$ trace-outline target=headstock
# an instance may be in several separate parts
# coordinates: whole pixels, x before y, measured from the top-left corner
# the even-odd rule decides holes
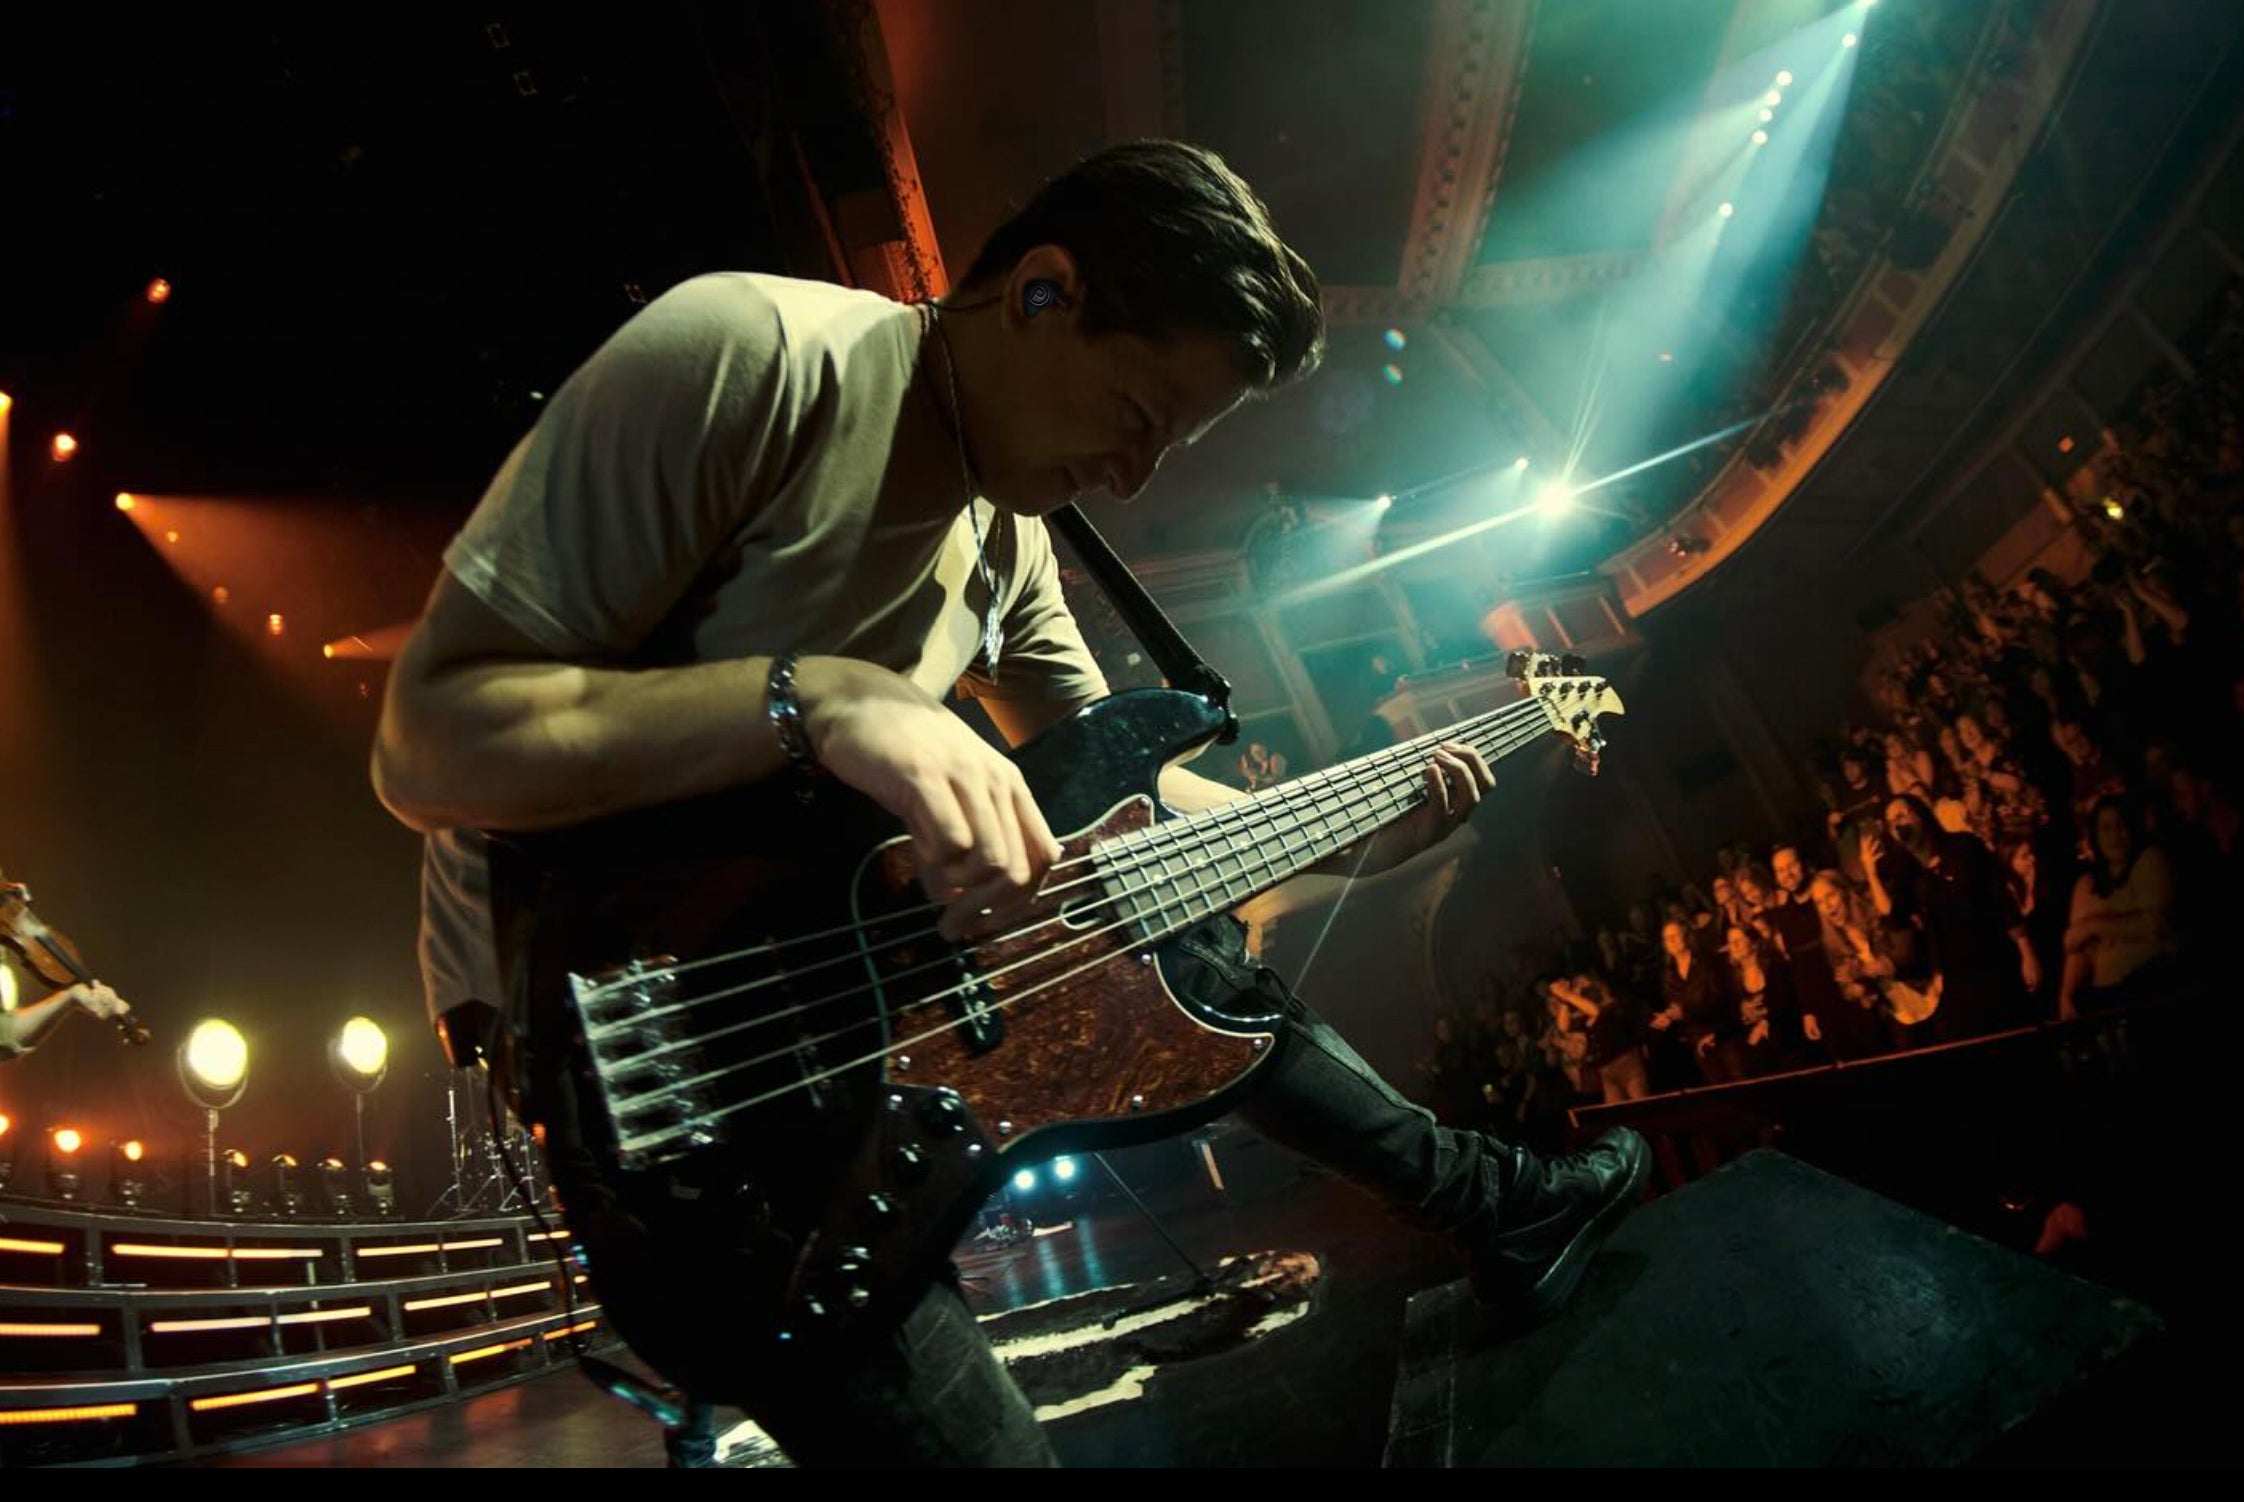
[[[1599,715],[1625,713],[1621,699],[1606,680],[1587,674],[1585,660],[1577,655],[1539,654],[1522,650],[1510,653],[1504,668],[1543,709],[1553,727],[1572,742],[1577,768],[1594,776],[1604,743],[1598,724]]]

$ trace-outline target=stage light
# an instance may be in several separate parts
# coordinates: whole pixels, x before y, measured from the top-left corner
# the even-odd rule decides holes
[[[1390,509],[1394,503],[1394,497],[1390,494],[1381,494],[1376,499],[1376,504],[1380,510]]]
[[[1720,218],[1728,219],[1733,216],[1735,211],[1732,203],[1725,201],[1718,206],[1717,212]]]
[[[1521,455],[1515,459],[1512,466],[1515,472],[1524,472],[1529,468],[1530,464],[1529,456]]]
[[[362,1165],[366,1163],[364,1120],[366,1097],[381,1084],[387,1068],[387,1045],[385,1032],[368,1017],[356,1016],[349,1018],[329,1045],[331,1072],[352,1092],[356,1159]]]
[[[12,407],[13,399],[9,393],[0,390],[0,415],[5,415]]]
[[[2115,521],[2124,519],[2126,513],[2123,505],[2113,497],[2106,497],[2103,502],[2103,510],[2107,517]]]
[[[1399,386],[1405,377],[1401,367],[1391,363],[1383,366],[1383,375],[1388,384]]]
[[[1758,113],[1758,119],[1764,125],[1772,123],[1774,118],[1774,110],[1767,108],[1762,108]]]
[[[191,1094],[208,1109],[222,1109],[235,1103],[244,1087],[249,1056],[245,1037],[231,1023],[215,1018],[202,1020],[192,1029],[180,1052],[180,1064]]]
[[[1750,138],[1753,145],[1758,146],[1765,145],[1769,139],[1768,131],[1757,129]]]
[[[159,277],[152,280],[145,290],[146,300],[151,304],[160,305],[168,301],[172,293],[172,284],[166,279]]]
[[[348,1185],[348,1171],[340,1158],[329,1156],[318,1165],[324,1202],[328,1213],[338,1218],[346,1217],[352,1212]]]
[[[117,510],[124,512],[130,512],[135,508],[136,499],[130,492],[121,492],[116,495],[114,503]]]
[[[1858,44],[1857,34],[1849,32],[1842,37],[1842,47],[1852,49]]]
[[[1775,82],[1780,88],[1790,86],[1794,81],[1794,75],[1788,70],[1782,70],[1775,76]]]
[[[271,613],[267,619],[267,629],[269,635],[277,638],[284,635],[285,629],[284,617],[278,613]]]
[[[146,1195],[147,1183],[143,1166],[146,1155],[145,1145],[136,1138],[112,1145],[110,1160],[110,1193],[117,1203],[128,1208],[136,1208]]]
[[[274,1186],[267,1202],[271,1212],[290,1219],[303,1213],[305,1198],[301,1178],[299,1161],[292,1154],[278,1153],[269,1162]]]
[[[366,1198],[375,1215],[386,1216],[396,1215],[397,1201],[394,1175],[387,1163],[377,1160],[367,1164],[363,1174]]]
[[[82,1186],[82,1177],[79,1171],[78,1155],[83,1145],[83,1135],[71,1127],[61,1127],[50,1132],[47,1145],[46,1186],[49,1196],[59,1199],[75,1201]]]
[[[1556,516],[1566,511],[1572,503],[1575,493],[1573,487],[1561,481],[1547,482],[1539,488],[1537,495],[1538,506],[1545,516]]]
[[[1407,335],[1400,328],[1388,328],[1383,335],[1384,342],[1389,351],[1400,352],[1407,347]]]
[[[333,1043],[333,1059],[340,1077],[354,1089],[369,1090],[379,1084],[386,1070],[386,1036],[379,1026],[365,1016],[354,1016],[345,1023]]]
[[[69,432],[57,432],[51,441],[50,452],[53,459],[57,462],[67,462],[74,457],[79,447],[78,440]]]
[[[203,1174],[205,1182],[204,1209],[206,1214],[218,1215],[222,1202],[237,1214],[248,1199],[247,1187],[233,1183],[232,1173],[225,1174],[226,1186],[222,1189],[217,1144],[220,1112],[238,1102],[245,1090],[249,1054],[246,1040],[237,1028],[221,1019],[207,1018],[197,1023],[180,1045],[175,1061],[184,1090],[205,1113]],[[245,1157],[237,1167],[248,1166]]]
[[[1051,1166],[1053,1174],[1058,1181],[1065,1183],[1073,1180],[1077,1173],[1077,1165],[1074,1159],[1067,1157],[1061,1157],[1054,1160]]]
[[[177,543],[181,534],[176,530],[167,530],[165,534],[165,539],[167,543]]]
[[[1773,108],[1781,105],[1783,98],[1781,91],[1772,89],[1765,97],[1764,103],[1768,106]]]
[[[1012,1181],[1015,1190],[1024,1193],[1034,1188],[1036,1181],[1034,1173],[1027,1169],[1022,1169],[1015,1174]]]
[[[252,1209],[253,1198],[250,1186],[239,1177],[248,1174],[250,1163],[247,1153],[239,1149],[231,1149],[215,1159],[215,1169],[210,1183],[214,1202],[222,1205],[227,1213],[238,1216],[245,1215]],[[224,1249],[218,1249],[220,1256],[225,1255]]]

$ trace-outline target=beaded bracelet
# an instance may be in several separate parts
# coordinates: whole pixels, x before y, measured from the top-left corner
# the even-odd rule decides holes
[[[796,690],[796,681],[799,653],[790,650],[774,659],[767,681],[767,710],[781,746],[793,764],[803,772],[816,775],[823,772],[810,743]]]

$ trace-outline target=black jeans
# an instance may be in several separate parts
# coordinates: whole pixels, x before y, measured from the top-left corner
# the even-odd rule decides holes
[[[1029,1404],[1000,1363],[955,1288],[944,1282],[931,1289],[889,1342],[832,1362],[771,1361],[746,1376],[749,1412],[799,1465],[1051,1465],[1055,1459]],[[1481,1135],[1441,1127],[1430,1112],[1404,1099],[1330,1027],[1298,1002],[1274,1057],[1237,1115],[1265,1136],[1331,1169],[1420,1229],[1469,1238],[1493,1223],[1503,1159]]]

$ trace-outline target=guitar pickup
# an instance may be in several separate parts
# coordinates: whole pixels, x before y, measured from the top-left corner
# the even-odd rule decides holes
[[[961,963],[959,967],[959,981],[948,990],[944,998],[944,1008],[955,1024],[954,1030],[969,1054],[980,1055],[994,1050],[1004,1039],[1004,1018],[995,994],[986,980],[969,966]]]

